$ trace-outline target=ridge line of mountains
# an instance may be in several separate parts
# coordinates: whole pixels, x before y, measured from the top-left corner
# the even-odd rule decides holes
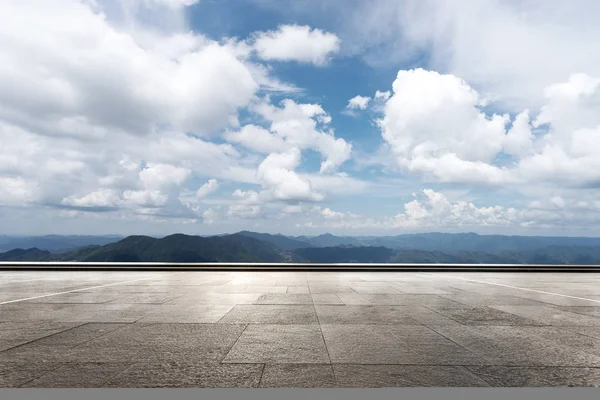
[[[242,231],[234,234],[210,236],[198,236],[175,234],[160,238],[138,235],[123,238],[118,236],[62,236],[54,235],[31,237],[0,236],[0,261],[69,261],[92,262],[245,262],[364,263],[454,263],[489,264],[600,264],[600,238],[484,235],[472,233],[438,233],[408,234],[393,236],[336,236],[329,234],[314,236],[290,236]]]

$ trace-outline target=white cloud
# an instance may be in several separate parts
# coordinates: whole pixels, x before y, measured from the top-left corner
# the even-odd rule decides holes
[[[282,151],[288,148],[289,146],[282,137],[273,134],[264,128],[251,124],[243,126],[238,132],[227,132],[224,136],[225,139],[232,143],[237,143],[242,145],[247,148],[260,153],[267,154]]]
[[[215,179],[210,179],[210,180],[199,188],[196,193],[196,197],[197,199],[201,199],[217,191],[219,186],[218,181]]]
[[[138,207],[158,207],[166,205],[168,199],[168,195],[162,193],[158,190],[127,190],[123,192],[123,198],[125,202],[131,205]]]
[[[312,149],[319,152],[325,159],[321,164],[320,172],[331,172],[335,170],[351,157],[352,145],[341,138],[336,138],[332,129],[327,129],[327,125],[332,121],[330,117],[319,104],[299,104],[289,98],[282,102],[282,108],[263,102],[254,106],[252,110],[270,122],[271,137],[264,131],[258,131],[253,127],[253,131],[257,138],[254,144],[247,146],[264,153],[267,153],[275,149],[288,150],[295,148],[300,149]],[[232,138],[244,144],[248,143],[250,139],[241,139],[239,135]]]
[[[265,190],[276,200],[294,200],[317,201],[322,200],[324,196],[317,192],[313,191],[310,181],[302,178],[294,171],[300,163],[301,157],[301,153],[299,149],[294,148],[284,153],[277,153],[271,154],[259,165],[257,173],[258,179]]]
[[[190,6],[195,4],[199,2],[201,0],[141,0],[149,4],[156,4],[163,5],[171,7],[181,7]]]
[[[239,203],[244,204],[257,205],[262,204],[263,201],[259,193],[252,190],[244,191],[237,189],[233,192],[232,197]]]
[[[463,180],[496,179],[503,180],[502,171],[490,165],[496,155],[502,150],[505,137],[505,127],[508,117],[495,114],[488,118],[479,108],[483,101],[478,94],[465,82],[452,75],[443,75],[436,72],[417,69],[399,71],[393,85],[394,93],[385,104],[384,117],[379,121],[383,137],[390,146],[400,167],[409,171],[430,174],[441,181],[454,180],[461,175]]]
[[[345,107],[351,110],[355,110],[357,109],[361,110],[365,110],[367,107],[371,99],[369,97],[357,95],[349,100],[348,105]]]
[[[255,218],[259,216],[261,211],[261,207],[257,205],[238,204],[234,204],[229,206],[227,213],[229,217],[234,217],[248,219]]]
[[[0,41],[3,51],[0,85],[2,89],[0,118],[51,134],[89,135],[106,130],[118,130],[143,136],[160,124],[168,124],[175,128],[206,135],[227,124],[231,115],[250,101],[258,86],[247,67],[226,47],[197,36],[185,35],[186,43],[177,54],[165,54],[159,50],[160,46],[171,48],[174,40],[181,38],[180,34],[165,36],[155,35],[153,47],[144,46],[132,36],[111,26],[102,15],[76,0],[66,0],[57,5],[42,1],[24,2],[9,0],[0,7]],[[72,54],[78,54],[77,63],[72,63]],[[65,18],[77,23],[64,25]],[[35,31],[26,28],[35,25]],[[37,118],[29,118],[34,112]],[[62,127],[58,133],[56,127]]]
[[[171,186],[180,186],[190,177],[191,173],[188,169],[172,166],[174,165],[162,164],[150,164],[145,168],[139,172],[140,180],[147,189],[160,189],[167,188]]]
[[[85,208],[115,208],[119,206],[121,199],[119,195],[114,190],[106,189],[100,189],[80,197],[72,196],[63,199],[62,204],[70,206]]]
[[[328,2],[326,12],[336,16],[343,15],[334,26],[345,44],[343,50],[347,53],[359,55],[373,66],[392,65],[413,61],[417,57],[427,54],[426,67],[460,76],[480,88],[482,92],[496,94],[507,105],[518,111],[528,108],[534,110],[544,102],[540,92],[547,86],[575,72],[583,72],[593,76],[600,76],[600,44],[596,39],[600,34],[600,27],[596,22],[600,17],[600,4],[594,0],[579,0],[575,8],[569,3],[558,0],[534,0],[524,1],[502,0],[477,1],[411,0],[376,0],[358,3],[350,9],[345,0]],[[324,10],[305,3],[305,12],[322,14]]]
[[[288,61],[294,61],[306,63],[311,63],[315,65],[325,65],[329,60],[331,55],[339,50],[340,44],[339,38],[334,34],[323,31],[319,29],[312,29],[308,26],[288,25],[282,25],[275,31],[260,32],[255,35],[253,46],[259,57],[265,60]]]
[[[380,125],[383,137],[391,149],[399,169],[441,182],[456,183],[541,185],[550,184],[563,187],[596,185],[600,180],[600,118],[596,110],[600,100],[600,80],[581,74],[572,75],[567,82],[551,85],[545,91],[546,103],[532,122],[526,109],[512,119],[507,115],[488,114],[483,110],[484,99],[465,82],[452,75],[419,69],[399,72],[393,85],[394,93],[386,103]],[[512,155],[512,162],[497,161],[502,154]]]
[[[384,92],[377,90],[374,96],[374,99],[377,101],[384,101],[388,100],[391,95],[390,91],[386,91]]]

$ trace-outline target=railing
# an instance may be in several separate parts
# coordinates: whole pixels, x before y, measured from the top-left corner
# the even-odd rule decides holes
[[[527,264],[457,264],[435,263],[297,263],[220,263],[216,262],[204,263],[172,263],[150,262],[24,262],[0,262],[0,270],[25,271],[82,271],[89,270],[112,271],[149,271],[153,270],[162,271],[299,271],[361,271],[414,272],[600,272],[600,265],[561,265],[541,264],[537,265]]]

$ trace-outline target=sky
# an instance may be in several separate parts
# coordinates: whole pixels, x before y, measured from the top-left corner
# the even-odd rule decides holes
[[[482,234],[600,236],[600,25],[600,3],[594,0],[289,0],[4,0],[0,4],[0,234],[17,235],[63,234],[219,234],[247,230],[294,235],[392,235],[416,232],[476,232]]]

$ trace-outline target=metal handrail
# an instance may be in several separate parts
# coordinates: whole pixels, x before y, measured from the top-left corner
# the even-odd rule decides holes
[[[244,262],[230,263],[211,262],[201,263],[136,262],[68,262],[60,261],[44,262],[13,261],[9,262],[0,262],[0,270],[61,270],[65,271],[72,270],[141,271],[155,270],[160,271],[269,271],[384,271],[392,272],[401,271],[461,272],[465,271],[478,272],[600,272],[600,265],[513,264],[460,264],[438,263],[248,263]]]

